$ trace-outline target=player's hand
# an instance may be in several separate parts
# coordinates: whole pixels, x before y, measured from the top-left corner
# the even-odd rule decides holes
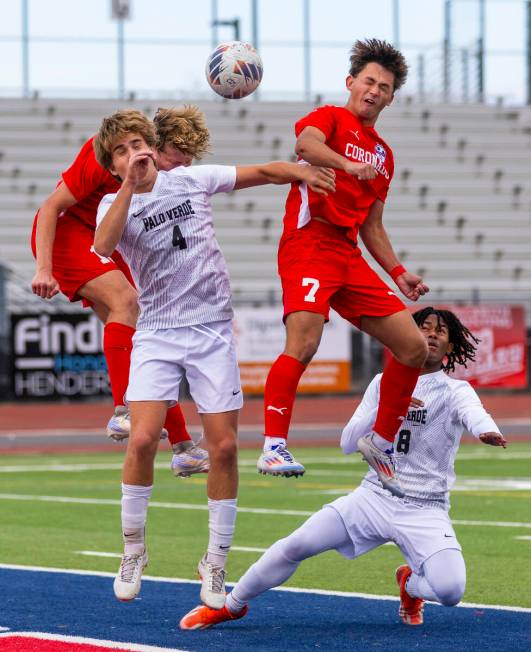
[[[155,162],[153,152],[150,150],[145,150],[134,153],[129,160],[127,174],[124,182],[135,188],[146,178],[149,168],[149,160]]]
[[[370,180],[375,179],[378,173],[376,169],[372,165],[365,163],[358,163],[347,161],[345,168],[345,172],[350,175],[356,177],[360,180]]]
[[[305,180],[309,188],[316,193],[325,196],[327,196],[329,192],[335,192],[335,173],[334,169],[310,165],[310,166],[303,166],[305,176]]]
[[[59,285],[57,281],[49,271],[37,271],[32,280],[31,284],[32,292],[44,299],[50,299],[60,292]]]
[[[423,283],[423,279],[419,276],[406,271],[395,279],[395,283],[403,294],[412,301],[417,301],[421,295],[422,296],[429,292],[429,287]]]
[[[500,433],[496,432],[489,432],[483,433],[478,438],[484,443],[492,446],[496,446],[506,448],[507,446],[507,441],[504,436]]]
[[[416,408],[420,408],[424,407],[424,402],[414,397],[412,397],[410,402],[410,406]]]

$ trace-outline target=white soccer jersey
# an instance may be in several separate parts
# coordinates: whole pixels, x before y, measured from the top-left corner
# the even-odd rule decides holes
[[[152,192],[133,195],[129,209],[127,221],[120,241],[117,247],[129,266],[139,293],[140,314],[136,330],[152,330],[187,326],[232,319],[231,293],[227,266],[214,232],[210,196],[216,193],[232,191],[236,180],[235,166],[204,165],[191,167],[178,167],[168,172],[159,172]],[[102,221],[117,194],[103,196],[98,210],[97,225]]]
[[[485,410],[477,394],[468,382],[451,378],[442,371],[421,375],[412,396],[424,402],[424,408],[411,408],[395,439],[395,449],[397,453],[397,471],[407,499],[449,509],[449,491],[455,482],[454,461],[464,429],[476,437],[485,432],[500,432],[492,418]],[[353,416],[343,431],[341,441],[342,450],[347,454],[356,451],[358,439],[370,432],[375,421],[379,398],[382,373],[378,374],[371,382]],[[372,467],[362,481],[362,485],[381,493],[386,493]]]

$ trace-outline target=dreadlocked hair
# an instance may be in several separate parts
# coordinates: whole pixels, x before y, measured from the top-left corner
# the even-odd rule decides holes
[[[437,317],[438,326],[442,320],[448,328],[449,341],[453,346],[452,350],[447,356],[446,362],[442,367],[446,374],[455,371],[455,365],[458,364],[467,367],[467,362],[475,361],[476,345],[480,340],[473,335],[470,331],[459,319],[454,313],[448,310],[439,309],[429,306],[413,313],[413,318],[418,326],[421,326],[428,317],[433,314]]]

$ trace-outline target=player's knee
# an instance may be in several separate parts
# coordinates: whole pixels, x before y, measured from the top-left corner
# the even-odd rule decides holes
[[[440,603],[445,606],[456,606],[462,599],[464,594],[466,582],[465,578],[452,578],[451,577],[439,582],[434,592],[436,594]]]
[[[231,434],[218,440],[215,445],[210,448],[209,451],[210,463],[216,465],[221,465],[225,467],[229,465],[236,464],[237,456],[237,444],[236,437]]]
[[[287,354],[295,358],[300,362],[305,365],[309,364],[317,351],[320,342],[311,336],[301,336],[295,343],[291,343],[290,348],[286,350]]]
[[[123,293],[119,300],[120,302],[120,310],[127,314],[131,319],[136,321],[139,313],[138,299],[136,291],[132,287],[131,289]]]
[[[145,459],[155,455],[160,438],[160,433],[150,432],[147,430],[143,430],[145,431],[132,433],[130,443],[129,441],[129,446],[131,453],[140,458]]]
[[[423,337],[419,334],[419,336],[413,338],[405,343],[401,351],[394,352],[396,358],[403,364],[407,366],[419,368],[423,366],[426,360],[428,353],[428,348],[427,343]]]

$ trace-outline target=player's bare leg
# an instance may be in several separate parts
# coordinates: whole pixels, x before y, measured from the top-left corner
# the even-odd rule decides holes
[[[78,294],[92,302],[94,311],[105,326],[104,335],[104,348],[115,406],[115,411],[107,425],[107,436],[117,441],[121,441],[129,437],[131,426],[129,412],[124,404],[124,395],[127,387],[132,343],[138,313],[137,292],[120,270],[112,270],[93,279],[81,287]],[[193,442],[187,430],[185,420],[179,405],[169,409],[164,426],[161,431],[161,438],[169,438],[174,452],[171,468],[174,475],[184,477],[195,473],[208,471],[208,454]]]
[[[272,366],[267,378],[264,399],[264,411],[265,431],[264,450],[257,463],[258,472],[266,474],[284,476],[302,476],[305,471],[304,466],[294,459],[286,444],[298,382],[307,365],[313,357],[319,346],[324,325],[324,317],[320,314],[307,311],[296,311],[286,317],[286,344],[283,352]]]
[[[120,600],[126,601],[134,599],[140,591],[142,573],[148,562],[148,557],[145,545],[145,528],[148,504],[153,485],[154,461],[160,438],[160,432],[166,416],[167,401],[132,401],[130,407],[132,426],[125,457],[122,478],[122,510],[121,514],[124,551],[114,585],[115,596]]]
[[[225,601],[225,564],[232,541],[235,527],[238,484],[237,449],[237,441],[238,409],[229,412],[201,414],[202,421],[210,458],[210,469],[207,484],[209,515],[209,540],[207,552],[198,564],[198,574],[202,580],[201,599],[208,606],[215,609],[221,609]]]
[[[384,370],[380,387],[380,400],[376,419],[372,432],[359,440],[358,445],[360,452],[369,465],[374,468],[382,485],[394,495],[403,497],[404,493],[395,472],[393,442],[404,418],[411,400],[412,393],[427,355],[427,345],[412,317],[407,309],[384,317],[361,317],[361,329],[377,339],[393,353],[393,358]]]

